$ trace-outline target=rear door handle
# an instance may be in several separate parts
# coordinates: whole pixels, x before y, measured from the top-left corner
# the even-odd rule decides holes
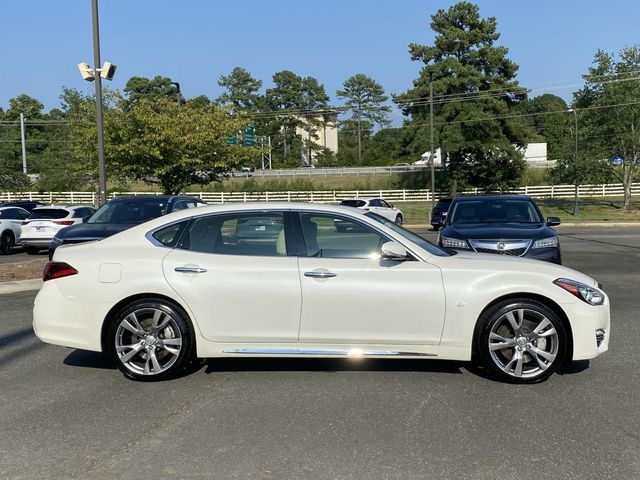
[[[337,274],[335,273],[324,271],[311,271],[309,272],[305,272],[304,275],[305,277],[320,278],[332,278],[337,276]]]
[[[207,269],[200,267],[195,267],[183,266],[181,267],[175,267],[174,271],[181,273],[203,273],[207,272]]]

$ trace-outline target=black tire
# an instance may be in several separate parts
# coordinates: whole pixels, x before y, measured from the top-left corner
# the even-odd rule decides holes
[[[439,231],[440,227],[435,225],[432,225],[433,231]]]
[[[121,309],[114,317],[109,327],[107,335],[107,351],[122,373],[128,378],[140,381],[158,381],[173,378],[182,373],[194,358],[195,344],[193,328],[185,311],[172,302],[161,299],[150,298],[135,301]],[[158,328],[153,328],[156,312],[160,312],[156,324]],[[136,334],[127,327],[132,327],[146,335]],[[166,320],[168,325],[162,327]],[[126,346],[133,344],[134,348]],[[137,328],[136,322],[142,329]],[[168,340],[174,343],[169,345]]]
[[[395,224],[401,226],[403,223],[403,216],[400,214],[398,214],[395,219]]]
[[[36,247],[30,246],[25,246],[24,249],[25,253],[26,253],[29,255],[38,255],[40,251],[40,249]]]
[[[4,231],[0,237],[0,253],[5,255],[11,253],[15,244],[15,237],[13,231]]]
[[[567,349],[567,333],[562,322],[554,311],[545,305],[532,299],[517,298],[500,302],[488,310],[480,319],[475,333],[474,344],[476,356],[494,377],[502,381],[513,383],[536,383],[546,379],[555,372],[564,359]]]

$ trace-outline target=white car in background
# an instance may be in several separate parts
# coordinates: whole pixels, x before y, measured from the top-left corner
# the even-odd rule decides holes
[[[11,253],[14,246],[19,245],[22,223],[29,215],[28,211],[22,208],[9,206],[7,207],[0,207],[0,253],[5,254]]]
[[[609,300],[595,279],[557,264],[490,254],[451,253],[387,219],[359,209],[313,204],[265,203],[227,204],[179,211],[147,222],[97,242],[60,246],[44,269],[44,283],[35,300],[33,328],[38,338],[47,343],[108,353],[126,377],[142,380],[165,379],[179,374],[196,357],[294,357],[442,359],[479,362],[501,380],[526,384],[546,379],[565,361],[591,359],[607,351],[610,332]],[[341,232],[336,229],[336,221],[354,225]]]
[[[33,255],[38,254],[40,250],[48,248],[51,241],[57,232],[63,228],[83,222],[91,216],[96,210],[90,206],[46,206],[35,208],[31,213],[26,220],[22,222],[20,241],[23,246],[26,253]]]
[[[389,220],[394,222],[398,225],[402,225],[404,221],[404,216],[401,210],[400,210],[382,198],[378,197],[359,197],[361,198],[342,199],[339,205],[350,207],[357,208],[375,213]]]

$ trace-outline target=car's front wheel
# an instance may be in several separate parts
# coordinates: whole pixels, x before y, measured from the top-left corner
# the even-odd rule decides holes
[[[9,231],[4,231],[0,237],[0,253],[4,254],[8,254],[12,252],[13,248],[15,245],[15,238],[13,232]]]
[[[143,381],[168,379],[181,372],[191,362],[193,351],[193,334],[185,312],[173,303],[158,299],[144,299],[133,302],[118,313],[111,325],[108,334],[109,352],[124,375],[130,378]]]
[[[516,383],[533,383],[541,381],[549,377],[563,361],[567,345],[567,335],[563,324],[555,312],[542,303],[529,299],[513,299],[499,303],[487,311],[480,320],[479,327],[476,332],[475,345],[485,367],[501,380]]]

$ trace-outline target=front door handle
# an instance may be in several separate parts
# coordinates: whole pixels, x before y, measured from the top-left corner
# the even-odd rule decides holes
[[[203,273],[207,272],[207,269],[201,267],[197,267],[183,266],[181,267],[175,267],[174,271],[181,273]]]
[[[326,271],[311,271],[309,272],[305,272],[304,275],[305,277],[320,278],[332,278],[337,276],[337,274],[335,273],[330,272]]]

